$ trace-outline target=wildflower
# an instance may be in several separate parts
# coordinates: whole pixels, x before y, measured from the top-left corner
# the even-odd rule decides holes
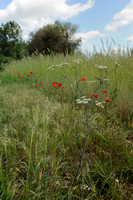
[[[55,84],[60,84],[57,82],[55,82]]]
[[[83,101],[83,104],[87,104],[89,102],[87,101]]]
[[[110,100],[108,99],[106,99],[106,102],[110,102]]]
[[[41,82],[42,85],[45,83]]]
[[[116,183],[119,183],[119,179],[117,177],[115,180]]]
[[[21,76],[20,73],[19,76]]]
[[[91,98],[87,98],[89,99],[84,99],[84,101],[91,101]]]
[[[35,85],[35,87],[38,87],[38,85]]]
[[[22,78],[24,78],[23,75]]]
[[[84,102],[80,100],[81,101],[77,101],[78,104],[80,104]]]
[[[30,74],[33,74],[33,72],[30,72]]]
[[[26,73],[23,74],[26,75]]]
[[[104,91],[102,92],[107,94],[109,92],[106,91]]]
[[[99,96],[96,94],[94,94],[93,97],[96,98]]]
[[[100,66],[102,65],[98,66],[96,65],[94,66],[100,69],[106,69],[108,67],[106,66]]]
[[[52,86],[55,86],[55,83],[53,81]]]
[[[96,106],[103,108],[105,107],[101,104],[104,102],[98,102],[97,101]]]
[[[82,76],[81,81],[85,81],[85,77],[83,77]]]
[[[58,85],[59,89],[62,85],[62,83],[59,83]]]
[[[35,73],[34,74],[35,76]]]
[[[36,78],[35,81],[38,81]]]
[[[27,76],[29,77],[31,75],[28,74]]]
[[[38,75],[38,72],[37,73]]]

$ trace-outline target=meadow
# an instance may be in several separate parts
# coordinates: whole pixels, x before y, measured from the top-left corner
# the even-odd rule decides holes
[[[80,200],[131,200],[133,197],[133,153],[132,151],[133,143],[133,57],[123,52],[114,53],[107,52],[107,54],[101,53],[97,53],[85,55],[78,53],[66,56],[60,55],[53,57],[40,55],[38,56],[26,57],[19,61],[14,61],[5,67],[4,71],[0,73],[0,200]]]

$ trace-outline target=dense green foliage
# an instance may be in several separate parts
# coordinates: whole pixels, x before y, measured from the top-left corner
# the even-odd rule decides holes
[[[5,24],[2,24],[0,28],[0,67],[3,64],[7,63],[12,59],[21,59],[23,56],[25,52],[26,45],[24,41],[22,39],[22,30],[20,26],[14,21],[10,21]]]
[[[81,40],[79,39],[73,39],[73,35],[77,30],[78,26],[77,25],[73,25],[70,23],[62,23],[58,21],[57,21],[52,25],[48,25],[41,28],[36,32],[30,34],[30,38],[28,42],[28,51],[30,55],[33,53],[41,53],[45,55],[53,55],[59,53],[63,53],[64,55],[72,53],[79,47]]]
[[[0,199],[5,200],[42,200],[46,199],[51,200],[67,200],[69,192],[76,174],[87,133],[88,130],[94,130],[88,136],[80,170],[74,185],[69,196],[69,200],[132,200],[133,150],[132,152],[133,143],[132,139],[133,123],[133,67],[132,69],[133,58],[123,54],[119,54],[105,55],[103,53],[87,56],[77,54],[64,56],[60,55],[53,57],[40,55],[38,56],[24,58],[19,62],[13,61],[5,71],[0,74],[0,157]],[[109,104],[104,103],[104,108],[95,106],[95,99],[91,97],[98,85],[102,83],[96,92],[98,96],[97,101],[100,102],[106,99],[110,100]],[[80,98],[84,95],[92,100],[93,108],[90,103],[84,105],[76,103],[76,98]],[[62,86],[56,88],[52,82],[62,82]],[[94,66],[106,66],[107,68],[99,68]],[[108,81],[101,82],[105,77]],[[102,93],[106,89],[108,93]],[[86,114],[88,114],[88,118],[86,120]],[[81,81],[82,76],[85,80]]]

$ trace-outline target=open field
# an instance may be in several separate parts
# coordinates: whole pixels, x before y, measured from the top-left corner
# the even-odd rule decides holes
[[[77,54],[65,57],[61,55],[53,57],[44,57],[41,55],[37,57],[28,57],[23,59],[19,62],[13,61],[4,71],[0,73],[0,175],[0,200],[64,200],[68,199],[72,200],[131,200],[133,197],[133,151],[132,153],[133,142],[133,56],[119,54],[105,55],[101,54],[92,55],[87,57],[81,54]]]

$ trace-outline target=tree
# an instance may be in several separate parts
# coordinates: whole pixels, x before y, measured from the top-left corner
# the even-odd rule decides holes
[[[0,62],[2,62],[1,60],[5,60],[5,62],[11,59],[21,59],[23,56],[26,48],[26,44],[22,39],[22,30],[20,26],[14,21],[10,21],[5,24],[2,24],[0,28],[0,53],[1,57]]]
[[[73,25],[70,23],[64,23],[57,21],[52,25],[43,26],[45,27],[39,29],[36,33],[31,32],[30,37],[28,43],[28,51],[30,55],[33,53],[37,52],[40,53],[47,55],[55,54],[59,53],[63,53],[64,55],[72,53],[80,46],[81,39],[73,39],[73,35],[77,30],[78,26],[77,25]]]

